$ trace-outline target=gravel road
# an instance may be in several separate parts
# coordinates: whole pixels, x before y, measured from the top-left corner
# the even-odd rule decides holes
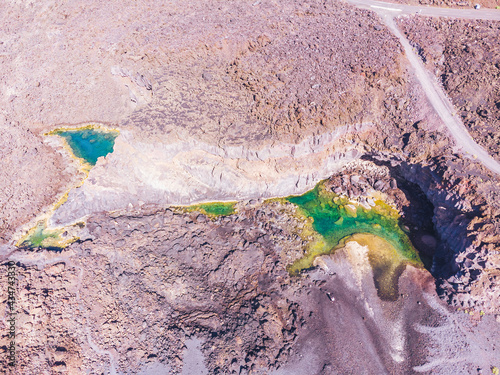
[[[412,67],[416,76],[434,109],[443,121],[454,138],[458,146],[469,156],[480,161],[487,168],[496,173],[500,174],[500,164],[487,153],[484,148],[477,144],[470,135],[460,119],[456,114],[455,108],[437,80],[426,70],[421,60],[413,49],[409,42],[397,27],[394,21],[394,17],[401,14],[415,13],[421,9],[421,15],[444,16],[462,18],[487,19],[500,20],[500,12],[493,10],[472,10],[448,9],[432,7],[423,7],[403,5],[366,0],[349,0],[350,3],[357,6],[375,11],[399,40]]]

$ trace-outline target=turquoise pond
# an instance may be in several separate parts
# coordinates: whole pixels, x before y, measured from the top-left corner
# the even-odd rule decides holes
[[[118,131],[109,131],[90,128],[56,131],[55,133],[65,139],[76,157],[81,158],[91,165],[95,165],[99,157],[105,156],[113,151],[115,140],[118,135]]]

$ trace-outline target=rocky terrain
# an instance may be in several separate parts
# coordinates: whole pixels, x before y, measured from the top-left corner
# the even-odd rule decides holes
[[[17,274],[17,365],[10,373],[33,374],[181,374],[482,373],[497,368],[500,309],[500,179],[472,156],[462,154],[424,94],[397,39],[376,14],[341,2],[300,1],[118,2],[97,0],[85,3],[54,1],[4,4],[0,17],[0,112],[0,253],[2,265],[14,260]],[[362,203],[376,190],[401,213],[401,220],[427,269],[407,266],[399,281],[399,299],[383,302],[377,293],[366,247],[350,242],[333,254],[317,257],[312,268],[292,277],[286,269],[303,255],[310,239],[299,236],[308,224],[293,205],[264,199],[304,193],[324,178],[331,191]],[[497,157],[498,83],[496,23],[417,18],[397,21],[431,70],[439,77],[476,141]],[[56,137],[43,135],[56,128],[94,122],[120,130],[112,153],[98,160],[87,176]],[[42,218],[66,234],[76,221],[82,227],[75,242],[63,250],[16,248],[13,244]],[[183,210],[177,206],[218,200],[237,201],[237,213],[221,218]],[[7,368],[8,337],[7,274],[1,271],[0,363]]]
[[[304,373],[305,366],[316,374],[355,372],[366,373],[412,373],[415,367],[442,369],[442,373],[454,373],[493,365],[498,347],[494,344],[480,346],[467,337],[478,331],[493,338],[498,327],[490,317],[475,327],[462,318],[463,313],[454,313],[465,336],[456,335],[457,324],[447,326],[449,317],[435,295],[433,281],[426,271],[408,268],[400,280],[401,297],[397,302],[380,302],[373,285],[373,277],[363,248],[351,242],[343,251],[316,259],[320,268],[292,278],[284,267],[288,262],[302,255],[303,241],[295,232],[305,224],[295,218],[293,206],[253,201],[239,204],[235,215],[213,219],[198,213],[180,214],[167,209],[148,208],[90,217],[82,240],[59,253],[47,251],[16,253],[20,312],[17,318],[19,329],[18,370],[22,373],[152,373],[159,368],[165,373],[182,371],[196,354],[204,359],[197,373],[224,374]],[[482,358],[442,367],[433,363],[433,355],[442,356],[454,364],[457,353],[442,338],[453,334],[461,345],[465,343]],[[331,346],[324,344],[324,340],[331,340]]]
[[[403,4],[420,5],[426,6],[445,7],[453,8],[470,9],[472,10],[476,5],[486,8],[491,8],[495,9],[500,6],[499,0],[478,0],[474,1],[468,0],[392,0],[388,2],[390,2]]]
[[[421,17],[399,18],[399,23],[412,44],[417,50],[430,71],[441,81],[444,88],[452,100],[458,113],[476,141],[487,149],[490,154],[499,158],[500,102],[500,62],[498,58],[500,49],[498,38],[500,23],[492,21],[477,21],[455,20]]]

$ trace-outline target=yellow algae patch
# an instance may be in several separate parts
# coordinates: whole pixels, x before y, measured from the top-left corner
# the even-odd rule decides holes
[[[79,224],[62,228],[47,228],[47,224],[54,211],[61,206],[67,201],[70,190],[82,185],[88,176],[91,169],[96,163],[98,158],[106,155],[113,151],[114,142],[119,133],[118,129],[111,128],[95,123],[87,123],[87,124],[75,126],[61,127],[44,134],[46,136],[58,136],[61,142],[63,147],[71,158],[77,161],[79,171],[83,173],[83,178],[78,183],[63,194],[48,212],[37,218],[37,224],[32,228],[17,242],[16,246],[36,248],[54,248],[59,249],[67,246],[78,239],[76,235],[80,226]]]
[[[399,294],[398,283],[399,278],[409,261],[402,256],[388,241],[378,236],[367,233],[357,233],[343,239],[335,249],[344,247],[347,242],[354,241],[360,245],[368,247],[368,258],[373,271],[374,282],[380,297],[385,300],[396,300]]]

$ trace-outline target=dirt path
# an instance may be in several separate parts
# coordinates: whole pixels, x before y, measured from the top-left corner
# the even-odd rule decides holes
[[[366,0],[348,0],[354,5],[373,10],[381,17],[392,32],[400,41],[405,51],[407,57],[414,70],[416,76],[423,88],[431,104],[445,124],[454,138],[458,146],[467,154],[471,157],[478,160],[487,168],[496,173],[500,174],[500,163],[494,159],[479,145],[472,138],[458,116],[454,107],[450,100],[435,78],[428,73],[421,60],[408,41],[397,27],[394,21],[394,16],[405,13],[415,13],[415,10],[421,9],[425,9],[427,15],[458,17],[466,17],[471,18],[475,11],[433,8],[426,8],[402,5]],[[481,16],[490,17],[484,19],[496,19],[500,20],[500,12],[492,11],[482,11],[477,17]],[[420,14],[424,15],[423,10]]]
[[[444,8],[425,6],[419,6],[399,4],[378,1],[370,0],[348,0],[348,2],[358,7],[373,10],[377,12],[384,11],[394,12],[393,14],[418,14],[423,16],[446,17],[472,19],[495,20],[500,20],[500,10],[486,9],[482,9],[478,10],[474,9],[462,9]]]

